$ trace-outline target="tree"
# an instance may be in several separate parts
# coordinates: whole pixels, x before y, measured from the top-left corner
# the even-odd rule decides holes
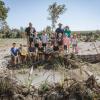
[[[10,37],[10,34],[11,30],[8,25],[6,21],[2,21],[1,30],[1,37],[8,38]]]
[[[55,23],[56,24],[59,17],[61,15],[66,11],[66,8],[64,4],[62,5],[58,5],[56,2],[54,3],[51,5],[50,4],[48,9],[49,13],[49,18],[48,19],[52,21],[52,32],[55,27]]]
[[[7,15],[9,8],[6,8],[5,3],[1,0],[0,1],[0,21],[5,20],[7,17]]]

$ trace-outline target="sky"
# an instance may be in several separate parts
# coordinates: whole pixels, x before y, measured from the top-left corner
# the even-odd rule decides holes
[[[29,22],[32,22],[33,25],[36,29],[38,31],[43,30],[48,24],[49,26],[51,25],[51,21],[47,19],[49,15],[48,11],[47,10],[49,5],[50,5],[55,2],[57,2],[59,4],[65,4],[67,9],[67,10],[62,16],[61,14],[59,21],[58,19],[58,23],[62,23],[63,25],[63,27],[67,25],[69,26],[72,31],[92,30],[95,30],[100,29],[100,0],[2,0],[5,2],[6,6],[10,8],[8,15],[7,20],[6,20],[10,28],[20,28],[21,26],[23,27],[27,27]],[[56,26],[57,28],[57,25]]]

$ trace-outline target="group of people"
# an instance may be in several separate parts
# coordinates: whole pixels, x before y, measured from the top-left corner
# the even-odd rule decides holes
[[[56,32],[51,33],[50,36],[47,34],[45,30],[43,31],[41,36],[38,36],[38,34],[36,30],[32,25],[32,23],[29,23],[29,25],[25,30],[26,35],[27,39],[27,48],[28,48],[27,50],[23,49],[24,47],[21,43],[18,49],[16,46],[16,43],[13,43],[12,46],[11,51],[11,55],[13,59],[14,64],[15,64],[22,62],[26,62],[27,57],[28,58],[33,61],[36,62],[38,60],[46,60],[51,59],[49,58],[53,55],[51,54],[60,53],[69,53],[70,51],[70,46],[72,46],[72,52],[76,53],[78,52],[77,47],[77,35],[75,34],[71,34],[71,32],[68,26],[66,26],[63,28],[62,29],[62,24],[60,23],[58,24],[58,28],[54,31]]]

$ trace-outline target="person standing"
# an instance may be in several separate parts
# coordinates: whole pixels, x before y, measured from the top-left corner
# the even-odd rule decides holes
[[[42,43],[42,45],[45,51],[46,47],[46,46],[48,42],[48,36],[44,30],[41,37]]]
[[[64,30],[62,28],[62,24],[60,22],[58,25],[59,27],[55,30],[57,43],[60,45],[64,44],[63,43],[63,38]]]
[[[71,29],[70,31],[69,26],[66,26],[64,29],[64,33],[69,39],[71,36]]]
[[[36,35],[34,35],[36,31],[34,27],[33,27],[31,22],[30,21],[29,25],[25,30],[27,38],[27,44],[30,45],[34,40],[34,36]]]

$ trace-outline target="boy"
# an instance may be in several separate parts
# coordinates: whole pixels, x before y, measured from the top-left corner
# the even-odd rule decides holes
[[[44,30],[41,37],[42,43],[42,45],[45,51],[47,43],[48,41],[48,36]]]
[[[12,47],[10,51],[11,51],[11,56],[12,60],[15,65],[17,64],[17,60],[19,62],[18,49],[16,47],[16,43],[14,43],[13,42]]]
[[[33,58],[35,62],[36,60],[37,55],[36,52],[36,48],[34,46],[34,42],[32,42],[28,49],[29,53],[29,56],[32,61]]]

